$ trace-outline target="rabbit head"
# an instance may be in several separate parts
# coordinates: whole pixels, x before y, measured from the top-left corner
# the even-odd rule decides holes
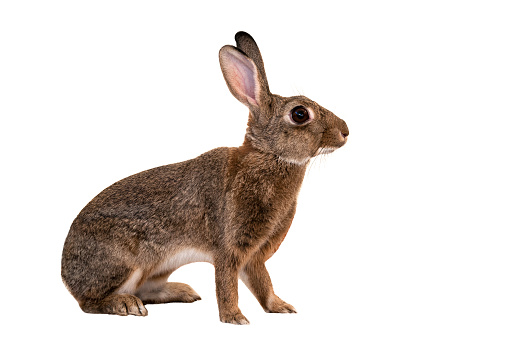
[[[273,154],[287,162],[304,166],[313,156],[332,152],[345,144],[349,133],[346,123],[331,112],[304,96],[281,97],[270,92],[261,55],[256,43],[250,35],[244,32],[238,32],[235,37],[237,47],[226,45],[219,52],[220,65],[226,82],[233,96],[249,108],[250,112],[245,142],[249,142],[255,148],[267,153]]]

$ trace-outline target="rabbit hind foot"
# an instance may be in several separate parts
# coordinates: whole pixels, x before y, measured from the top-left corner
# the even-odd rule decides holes
[[[201,299],[201,297],[187,284],[175,282],[167,282],[160,285],[149,287],[151,286],[143,286],[136,294],[143,302],[145,304],[153,304],[177,302],[186,303],[191,303]]]
[[[126,294],[113,294],[101,300],[86,300],[80,303],[80,306],[84,312],[89,313],[112,314],[124,316],[130,315],[141,316],[147,316],[148,312],[140,299],[134,295]]]

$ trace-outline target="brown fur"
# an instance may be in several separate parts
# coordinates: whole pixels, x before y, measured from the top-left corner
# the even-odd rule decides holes
[[[85,313],[96,313],[148,315],[143,303],[190,302],[201,299],[192,288],[184,284],[166,282],[168,277],[179,265],[198,260],[211,261],[215,267],[215,279],[220,321],[242,325],[248,323],[238,307],[238,278],[243,280],[267,312],[292,313],[296,310],[275,295],[265,262],[278,248],[287,233],[296,210],[297,197],[309,159],[317,154],[321,148],[337,149],[345,143],[348,132],[346,124],[330,112],[304,96],[284,98],[270,93],[261,55],[255,42],[247,33],[240,32],[236,34],[237,47],[225,46],[220,50],[220,64],[231,93],[250,109],[248,127],[244,144],[237,148],[217,148],[190,160],[145,171],[126,178],[105,189],[84,208],[73,222],[64,245],[62,260],[62,279]],[[314,119],[304,125],[295,125],[289,118],[289,112],[295,106],[304,106],[314,113]]]

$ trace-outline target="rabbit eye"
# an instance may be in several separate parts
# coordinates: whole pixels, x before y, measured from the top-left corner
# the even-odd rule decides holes
[[[302,106],[298,106],[294,108],[293,108],[291,112],[291,119],[297,124],[302,124],[309,120],[309,114],[306,108]]]

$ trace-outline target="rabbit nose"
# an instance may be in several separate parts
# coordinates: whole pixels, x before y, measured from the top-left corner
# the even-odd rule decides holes
[[[346,142],[348,138],[348,136],[344,134],[342,134],[344,133],[340,131],[339,134],[340,137],[339,138],[340,142]]]
[[[340,132],[343,137],[347,137],[349,135],[349,131],[348,127],[344,121],[342,121],[341,128],[340,127]]]
[[[346,124],[343,120],[340,120],[340,127],[339,129],[340,139],[342,143],[346,143],[348,139],[349,131],[349,130]]]
[[[348,138],[349,132],[347,128],[341,128],[341,130],[339,132],[339,138],[341,142],[346,142]]]

